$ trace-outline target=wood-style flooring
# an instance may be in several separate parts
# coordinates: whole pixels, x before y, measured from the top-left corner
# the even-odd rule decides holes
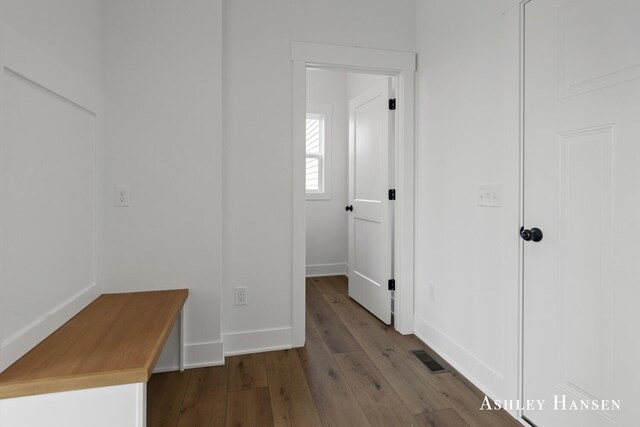
[[[456,371],[434,375],[429,373],[409,354],[408,350],[426,347],[415,335],[403,336],[385,325],[348,297],[346,276],[307,279],[307,335],[305,348],[229,357],[224,366],[154,374],[148,384],[148,427],[181,426],[415,426],[430,427],[521,426],[505,412],[479,411],[484,395]]]

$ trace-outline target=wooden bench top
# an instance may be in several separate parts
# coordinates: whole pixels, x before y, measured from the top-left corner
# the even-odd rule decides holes
[[[20,359],[0,374],[0,399],[32,395],[148,381],[166,341],[188,295],[188,289],[112,294],[103,294]]]

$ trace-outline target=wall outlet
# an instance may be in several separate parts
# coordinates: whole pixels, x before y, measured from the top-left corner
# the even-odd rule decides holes
[[[235,305],[237,306],[242,305],[246,305],[247,303],[247,297],[246,293],[247,291],[246,287],[236,287],[235,290]]]
[[[478,206],[489,207],[498,207],[502,206],[502,189],[501,185],[497,184],[482,184],[478,186],[477,192],[478,192],[477,198],[477,202]]]
[[[433,284],[429,284],[429,297],[432,302],[435,302],[436,298],[436,292],[435,285]]]
[[[114,207],[128,207],[130,202],[130,190],[128,186],[114,186]]]

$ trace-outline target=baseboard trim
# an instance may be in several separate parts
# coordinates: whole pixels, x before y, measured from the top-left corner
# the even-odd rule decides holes
[[[489,386],[489,384],[500,384],[503,380],[502,376],[467,350],[458,344],[444,333],[429,323],[418,315],[415,315],[415,329],[414,334],[445,360],[449,364],[473,384],[490,398],[495,400],[497,397],[494,387]]]
[[[79,291],[65,301],[54,307],[46,313],[3,341],[0,345],[1,350],[0,371],[1,372],[12,364],[51,334],[83,309],[99,296],[99,291],[97,283],[93,283]]]
[[[185,369],[199,368],[224,365],[224,358],[222,341],[214,341],[212,342],[205,342],[201,343],[185,344],[185,360],[184,364]],[[178,371],[180,368],[179,363],[178,348],[176,347],[172,353],[171,357],[164,361],[159,360],[153,372],[157,373]]]
[[[292,348],[292,327],[286,327],[284,328],[279,328],[241,332],[223,334],[224,350],[224,355],[227,356],[273,351]]]
[[[213,342],[209,342],[186,344],[184,353],[185,359],[185,368],[195,368],[224,365],[223,341],[215,341]]]
[[[345,263],[337,263],[335,264],[328,264],[306,265],[306,277],[318,277],[329,276],[348,275],[348,265]]]
[[[167,365],[160,367],[156,367],[153,372],[154,374],[157,373],[172,372],[179,371],[180,368],[179,365]]]

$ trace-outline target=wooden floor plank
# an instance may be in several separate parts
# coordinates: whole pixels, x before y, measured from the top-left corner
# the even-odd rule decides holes
[[[428,413],[418,414],[416,418],[422,427],[469,427],[469,424],[453,409],[449,408]]]
[[[479,411],[484,397],[480,397],[466,384],[454,375],[449,375],[445,376],[435,375],[438,382],[437,388],[447,399],[462,418],[472,427],[484,427],[521,426],[517,422],[504,411]]]
[[[398,348],[400,353],[405,359],[417,378],[430,384],[448,401],[451,407],[455,409],[458,415],[465,419],[468,425],[473,426],[520,426],[517,422],[504,411],[479,411],[485,395],[450,366],[431,349],[415,336],[411,335],[403,336],[393,331],[386,331],[387,336],[392,339]],[[420,348],[427,349],[437,360],[452,372],[444,374],[431,374],[409,354],[409,350]]]
[[[264,356],[263,352],[258,354],[254,354],[234,356],[227,358],[226,362],[229,366],[228,376],[228,391],[232,391],[245,390],[253,388],[268,387],[267,377]]]
[[[341,293],[348,296],[348,277],[344,275],[340,276],[332,276],[328,278],[331,283],[333,283],[340,293]]]
[[[190,377],[192,371],[188,370],[183,372],[170,372],[152,375],[147,385],[147,396],[148,400],[147,409],[147,422],[149,427],[173,427],[177,424],[183,402]]]
[[[307,286],[306,294],[307,296],[307,308],[316,326],[332,353],[339,353],[359,351],[362,349],[349,331],[336,316],[324,299],[322,295],[314,285]]]
[[[363,411],[349,386],[332,354],[320,334],[317,330],[309,330],[305,347],[297,350],[308,383],[319,413],[321,421],[324,426],[342,426],[353,427],[370,425]]]
[[[350,301],[348,297],[341,294],[324,295],[331,307],[355,337],[370,358],[409,409],[412,414],[419,414],[425,412],[448,408],[450,405],[432,385],[418,379],[396,347],[389,339],[384,331],[387,327],[365,310]]]
[[[326,277],[319,277],[310,279],[310,284],[316,287],[322,295],[328,294],[341,293],[348,296],[348,280],[347,276],[328,276]]]
[[[307,426],[312,427],[321,426],[320,418],[301,365],[298,354],[294,349],[267,353],[265,356],[274,422],[275,426]]]
[[[270,395],[268,387],[255,388],[229,392],[227,399],[227,406],[226,427],[269,427],[274,425],[270,399]]]
[[[394,329],[383,324],[349,297],[346,276],[315,278],[307,281],[307,340],[304,348],[227,358],[226,366],[152,375],[148,387],[148,427],[169,426],[320,426],[414,425],[424,427],[517,427],[519,423],[503,411],[479,411],[484,394],[454,369],[444,374],[432,375],[409,354],[410,349],[427,348],[415,335],[399,335]]]
[[[335,355],[336,360],[367,417],[371,425],[383,427],[392,426],[417,426],[418,423],[375,366],[364,352],[354,352]]]
[[[317,329],[317,326],[310,313],[310,310],[306,309],[308,310],[305,310],[305,331],[307,331],[310,329]]]
[[[177,427],[221,426],[225,424],[227,399],[227,366],[216,366],[218,367],[193,369],[191,373]]]

